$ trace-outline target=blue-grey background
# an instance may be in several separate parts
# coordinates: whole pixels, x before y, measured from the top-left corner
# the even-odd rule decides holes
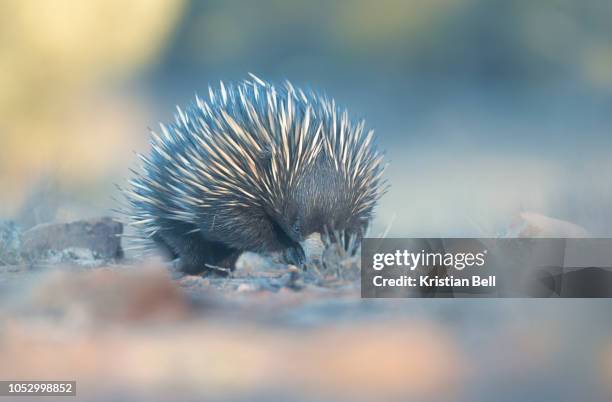
[[[611,189],[608,178],[612,170],[612,30],[609,23],[612,13],[612,5],[602,1],[581,2],[565,1],[485,1],[331,2],[268,2],[248,4],[237,2],[193,3],[149,81],[168,104],[159,117],[170,118],[171,104],[189,99],[194,91],[203,92],[210,81],[241,79],[247,70],[273,81],[289,80],[327,92],[376,129],[381,146],[387,150],[389,162],[388,178],[393,187],[379,208],[379,227],[391,225],[391,235],[443,236],[496,234],[520,211],[529,210],[575,222],[598,234],[612,234]]]
[[[67,0],[45,15],[44,6],[30,7],[11,2],[2,6],[11,17],[4,27],[5,57],[0,76],[7,83],[4,95],[0,176],[6,183],[0,215],[13,215],[35,187],[51,176],[65,195],[59,205],[76,200],[81,213],[106,209],[113,181],[126,177],[127,168],[134,165],[132,150],[147,150],[147,129],[172,118],[175,105],[191,102],[195,93],[205,94],[209,84],[246,78],[248,71],[273,82],[288,80],[326,92],[348,108],[355,118],[365,118],[389,156],[388,180],[393,186],[379,207],[374,234],[385,231],[395,236],[479,236],[499,234],[520,212],[529,211],[573,222],[598,235],[612,235],[611,193],[612,99],[612,3],[604,1],[413,0],[409,1],[254,1],[133,2],[129,7],[105,1],[76,6]],[[75,206],[58,211],[67,216]]]

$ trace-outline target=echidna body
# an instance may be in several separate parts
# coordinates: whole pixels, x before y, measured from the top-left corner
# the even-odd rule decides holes
[[[152,132],[150,156],[139,155],[143,167],[130,182],[131,188],[125,192],[130,205],[130,219],[144,241],[153,243],[173,257],[179,257],[183,271],[193,273],[204,271],[207,266],[231,266],[241,251],[286,251],[293,263],[301,263],[304,255],[300,242],[313,232],[340,231],[360,238],[370,222],[375,204],[383,192],[382,157],[373,143],[373,131],[365,132],[363,120],[356,124],[334,102],[313,92],[296,89],[289,83],[277,88],[253,76],[250,80],[209,90],[209,98],[205,101],[199,98],[184,111],[178,108],[174,124],[161,125],[161,133]]]

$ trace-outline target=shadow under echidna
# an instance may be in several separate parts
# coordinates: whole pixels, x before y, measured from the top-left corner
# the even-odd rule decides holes
[[[174,123],[161,126],[161,133],[151,132],[151,150],[149,156],[139,155],[142,165],[139,172],[135,172],[128,189],[123,190],[129,204],[128,217],[146,248],[151,246],[178,260],[181,271],[191,274],[200,273],[215,267],[231,268],[242,251],[265,252],[282,252],[289,263],[302,266],[305,262],[304,240],[314,233],[343,233],[342,238],[362,238],[371,220],[375,205],[385,190],[382,157],[373,142],[373,131],[364,131],[364,120],[356,123],[331,100],[314,92],[294,88],[289,82],[281,87],[276,87],[252,75],[251,79],[210,90],[208,100],[198,98],[184,110],[178,108]]]

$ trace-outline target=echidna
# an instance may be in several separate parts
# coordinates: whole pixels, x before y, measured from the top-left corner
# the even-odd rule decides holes
[[[130,181],[131,188],[125,191],[130,207],[130,219],[142,238],[180,261],[183,273],[199,273],[212,266],[231,267],[242,251],[264,252],[284,251],[290,262],[300,266],[305,256],[300,243],[312,233],[339,232],[361,238],[370,222],[375,205],[384,191],[382,155],[373,143],[373,131],[365,132],[363,120],[356,124],[331,100],[314,92],[294,88],[289,82],[278,88],[252,75],[250,80],[213,89],[209,87],[209,98],[205,101],[198,97],[185,111],[177,107],[174,124],[160,124],[161,133],[151,132],[151,151],[149,156],[138,155],[144,164]]]

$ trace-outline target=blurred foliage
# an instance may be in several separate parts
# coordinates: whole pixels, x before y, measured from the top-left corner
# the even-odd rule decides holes
[[[354,73],[371,76],[382,75],[390,79],[417,79],[421,76],[434,74],[444,79],[468,79],[480,82],[491,80],[505,80],[532,85],[542,82],[577,80],[609,91],[612,87],[612,2],[596,0],[578,2],[571,0],[510,1],[500,0],[388,0],[374,1],[364,0],[329,2],[321,0],[303,1],[269,0],[254,2],[213,0],[208,2],[192,1],[176,36],[163,61],[163,72],[176,75],[177,71],[205,71],[213,75],[241,75],[245,69],[285,75],[290,72],[307,72],[312,75],[340,77]]]
[[[45,170],[57,168],[58,161],[68,158],[80,159],[80,163],[73,164],[63,172],[73,176],[87,175],[97,158],[90,159],[106,147],[103,141],[94,143],[88,133],[88,127],[78,121],[95,114],[87,104],[88,100],[95,88],[126,76],[155,61],[155,56],[176,24],[183,8],[181,1],[151,0],[133,0],[126,2],[115,0],[91,0],[85,1],[59,0],[47,1],[25,0],[21,1],[5,1],[0,3],[0,110],[0,180],[5,198]],[[93,125],[105,119],[95,119],[87,124]],[[104,157],[108,163],[112,161],[108,152]],[[105,137],[113,135],[111,130]]]

